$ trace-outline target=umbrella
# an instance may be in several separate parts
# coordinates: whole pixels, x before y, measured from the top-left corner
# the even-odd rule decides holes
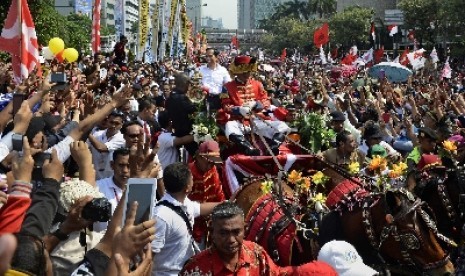
[[[411,70],[404,66],[398,63],[390,62],[382,62],[372,67],[368,70],[368,75],[374,78],[379,78],[381,70],[384,70],[385,77],[391,82],[395,83],[396,82],[403,82],[407,81],[409,76],[413,74]]]

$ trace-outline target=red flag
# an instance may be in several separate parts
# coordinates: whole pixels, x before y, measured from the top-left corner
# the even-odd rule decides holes
[[[381,62],[384,55],[384,46],[381,47],[381,48],[374,51],[374,60],[375,64],[377,64]]]
[[[235,34],[232,38],[231,43],[231,48],[235,49],[239,49],[239,41],[236,35]]]
[[[0,50],[11,53],[13,69],[16,83],[20,83],[23,78],[27,78],[29,74],[39,63],[39,58],[38,43],[35,28],[29,8],[26,0],[13,0],[8,13],[0,38]],[[21,1],[21,15],[18,14],[18,7],[19,1]]]
[[[371,28],[370,33],[372,37],[373,41],[376,41],[375,27],[374,22],[371,22]]]
[[[405,66],[406,66],[410,63],[409,62],[407,55],[409,54],[409,48],[406,48],[402,54],[399,59],[399,63]]]
[[[318,28],[314,33],[314,43],[317,48],[319,48],[323,45],[329,42],[329,27],[328,23],[324,23],[322,27]]]
[[[281,62],[282,61],[285,61],[287,54],[287,50],[285,47],[282,51],[282,53],[280,57]]]
[[[92,35],[92,51],[94,54],[100,51],[100,39],[101,41],[100,32],[100,28],[101,8],[101,0],[95,0],[94,6],[93,9],[93,14]]]

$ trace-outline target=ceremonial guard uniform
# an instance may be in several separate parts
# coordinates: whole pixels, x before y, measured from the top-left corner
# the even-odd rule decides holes
[[[289,132],[290,128],[284,122],[278,121],[271,121],[269,117],[265,116],[261,111],[267,111],[270,107],[270,102],[261,82],[255,80],[250,77],[250,73],[257,70],[257,65],[254,58],[247,56],[238,56],[230,66],[230,72],[237,76],[233,81],[226,83],[222,95],[223,110],[230,115],[229,120],[225,126],[225,133],[229,140],[242,147],[246,155],[259,155],[259,150],[253,147],[244,137],[244,133],[251,130],[271,140],[271,148],[275,154],[278,154],[278,148],[285,138],[285,134]]]

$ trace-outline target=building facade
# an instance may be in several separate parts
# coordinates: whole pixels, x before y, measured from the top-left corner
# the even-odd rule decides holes
[[[201,25],[202,28],[219,29],[223,29],[223,25],[222,18],[214,19],[212,17],[208,16],[202,18]]]
[[[260,20],[270,17],[274,12],[276,7],[283,3],[290,1],[288,0],[238,0],[238,29],[255,29],[259,27]]]
[[[375,18],[380,18],[385,21],[385,10],[390,10],[397,9],[397,0],[379,0],[375,1],[371,0],[337,0],[337,13],[342,12],[345,8],[358,5],[359,6],[369,8],[373,8],[375,12]]]
[[[186,12],[189,19],[193,24],[194,33],[195,32],[197,32],[201,30],[202,13],[202,9],[203,5],[202,0],[186,0]]]

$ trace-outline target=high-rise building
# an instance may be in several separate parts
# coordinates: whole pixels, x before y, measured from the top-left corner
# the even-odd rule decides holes
[[[186,12],[189,19],[193,24],[194,33],[201,30],[202,13],[202,9],[203,5],[207,5],[202,3],[202,0],[186,0]]]
[[[85,15],[91,17],[92,6],[93,0],[55,0],[55,8],[59,14],[66,16],[75,13]]]
[[[101,3],[101,25],[103,26],[110,27],[114,27],[115,25],[115,0],[102,0]]]
[[[202,28],[219,29],[223,29],[223,25],[222,18],[214,19],[212,17],[208,16],[207,17],[203,17],[201,23]]]
[[[273,14],[276,7],[283,3],[290,1],[288,0],[238,0],[238,29],[254,29],[258,28],[260,20],[267,18]]]
[[[124,10],[123,14],[125,22],[124,29],[125,34],[129,33],[133,33],[133,30],[135,30],[138,28],[133,28],[133,25],[139,23],[139,1],[137,0],[123,0],[124,2]]]
[[[384,20],[385,20],[385,10],[390,10],[397,9],[397,0],[379,0],[375,1],[371,0],[337,0],[337,12],[341,12],[346,8],[352,6],[357,6],[369,8],[373,8],[375,12],[375,18],[380,18]]]

